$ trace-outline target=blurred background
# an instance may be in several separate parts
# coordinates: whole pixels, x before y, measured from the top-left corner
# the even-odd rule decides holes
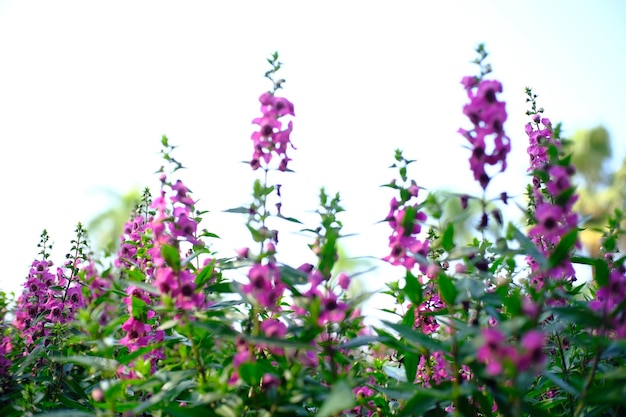
[[[53,261],[61,265],[78,221],[86,225],[97,249],[117,242],[117,234],[144,186],[157,191],[156,171],[162,164],[159,153],[162,134],[178,147],[173,156],[188,168],[178,174],[198,199],[197,208],[210,211],[200,225],[222,237],[212,245],[223,256],[233,256],[235,250],[250,243],[244,216],[222,212],[251,202],[252,181],[259,176],[244,162],[251,158],[251,120],[259,115],[258,96],[272,86],[263,76],[269,55],[277,50],[284,65],[278,75],[287,80],[281,93],[296,105],[290,167],[296,173],[271,173],[270,182],[282,184],[282,212],[315,228],[319,188],[324,185],[328,193],[340,192],[346,212],[342,216],[346,234],[356,234],[340,243],[347,257],[386,256],[388,225],[379,222],[386,216],[393,190],[379,187],[396,175],[390,167],[396,147],[403,149],[406,157],[417,160],[408,173],[425,189],[481,194],[469,171],[469,151],[456,129],[469,126],[461,111],[466,98],[460,79],[478,73],[473,61],[477,44],[485,43],[494,77],[503,83],[509,118],[504,126],[513,143],[507,171],[493,179],[487,195],[508,191],[523,206],[523,191],[528,182],[525,87],[532,87],[547,118],[563,123],[563,136],[573,139],[581,196],[579,208],[593,224],[600,224],[613,207],[624,207],[626,200],[626,3],[619,1],[550,1],[501,2],[496,0],[429,2],[314,1],[164,2],[0,1],[0,129],[2,186],[0,257],[0,290],[18,292],[38,251],[39,236],[45,228],[54,242]],[[296,266],[312,259],[306,244],[313,240],[288,223],[280,236],[279,259]],[[403,273],[369,257],[359,268],[377,267],[361,277],[360,289],[374,292]],[[597,236],[590,232],[585,237],[587,251],[597,250]],[[511,209],[509,220],[523,225],[520,210]]]

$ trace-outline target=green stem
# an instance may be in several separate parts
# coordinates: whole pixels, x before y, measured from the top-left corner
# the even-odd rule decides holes
[[[200,354],[200,351],[193,335],[188,317],[186,317],[187,323],[187,336],[191,342],[192,352],[194,356],[196,364],[196,369],[199,374],[202,385],[206,385],[207,382],[206,377],[206,370],[204,366],[202,358]]]
[[[574,414],[575,417],[581,416],[585,405],[585,401],[594,379],[595,373],[597,370],[600,359],[602,352],[602,348],[598,346],[593,362],[591,370],[588,375],[584,385],[584,388],[580,395],[577,407]]]
[[[460,410],[460,380],[461,378],[460,373],[460,369],[458,361],[458,344],[455,335],[453,335],[452,340],[451,348],[452,360],[452,375],[455,375],[452,379],[453,383],[453,392],[454,416],[456,417],[461,417]]]
[[[561,368],[565,382],[569,383],[569,371],[567,367],[563,345],[562,340],[558,333],[555,333],[555,337],[557,342],[558,348],[561,364]],[[570,410],[570,416],[574,417],[574,400],[571,394],[568,393],[567,396],[569,404]]]

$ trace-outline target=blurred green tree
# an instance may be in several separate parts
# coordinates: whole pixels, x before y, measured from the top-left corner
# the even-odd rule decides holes
[[[107,254],[115,253],[119,247],[120,243],[119,238],[123,231],[124,226],[137,206],[141,199],[141,192],[136,189],[132,189],[122,194],[109,191],[112,203],[109,207],[93,218],[87,224],[87,228],[93,249],[97,252],[103,252]]]
[[[598,256],[600,249],[602,233],[605,229],[608,217],[615,213],[616,209],[623,210],[626,206],[626,155],[623,155],[621,166],[612,170],[610,166],[614,156],[610,134],[602,125],[591,129],[584,129],[576,131],[572,138],[564,142],[564,150],[572,156],[571,160],[576,169],[576,180],[578,187],[579,198],[574,208],[582,217],[584,230],[580,233],[581,243],[591,256]],[[619,244],[620,250],[626,250],[626,236],[623,236]]]

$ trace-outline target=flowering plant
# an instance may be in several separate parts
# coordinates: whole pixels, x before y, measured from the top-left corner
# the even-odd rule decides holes
[[[617,210],[604,231],[602,255],[587,258],[578,243],[579,222],[571,156],[564,154],[559,125],[554,125],[537,106],[537,96],[527,88],[529,180],[525,201],[516,201],[526,224],[518,226],[504,218],[504,209],[514,201],[506,190],[491,191],[492,177],[505,170],[512,143],[505,131],[506,104],[498,98],[504,86],[492,78],[483,45],[477,48],[478,75],[465,76],[461,82],[469,100],[462,110],[469,120],[468,128],[458,129],[470,147],[469,168],[483,190],[482,196],[431,194],[408,174],[412,161],[396,150],[393,165],[398,177],[383,185],[394,192],[388,214],[379,217],[390,226],[389,252],[377,258],[396,267],[400,279],[387,283],[388,308],[382,309],[392,318],[367,326],[360,311],[365,298],[352,296],[349,289],[356,275],[340,270],[339,244],[343,229],[341,195],[319,190],[319,225],[308,226],[282,213],[281,186],[269,180],[288,174],[295,114],[293,103],[278,94],[285,80],[275,78],[281,66],[276,53],[269,57],[271,89],[260,96],[260,116],[253,119],[251,169],[261,176],[253,182],[251,202],[227,211],[244,215],[253,244],[226,258],[210,249],[216,235],[199,227],[208,213],[199,210],[192,192],[175,174],[183,165],[172,156],[174,148],[165,135],[161,141],[166,165],[159,170],[160,188],[154,195],[148,188],[122,232],[117,253],[109,258],[91,254],[85,228],[79,224],[66,261],[55,270],[47,231],[41,234],[40,251],[15,302],[1,292],[0,415],[155,416],[620,416],[626,414],[626,257],[620,255],[615,241],[623,232],[622,212]],[[296,266],[282,260],[276,220],[298,224],[312,237],[309,247],[316,261]],[[464,242],[457,222],[444,214],[447,201],[457,201],[468,216],[478,212],[473,238]],[[575,265],[591,266],[591,280],[578,280]]]

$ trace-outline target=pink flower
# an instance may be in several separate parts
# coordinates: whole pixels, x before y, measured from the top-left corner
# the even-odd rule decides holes
[[[179,276],[180,287],[175,296],[175,306],[180,309],[185,310],[190,310],[196,308],[201,309],[204,303],[204,297],[202,293],[196,293],[196,286],[194,280],[194,275],[188,271],[183,270],[178,272]]]
[[[504,346],[505,337],[500,331],[494,328],[487,328],[482,331],[484,343],[477,351],[477,359],[487,365],[486,369],[487,373],[494,376],[500,374],[503,369],[502,362],[505,356],[506,350]]]
[[[274,154],[278,155],[281,159],[278,169],[286,172],[288,163],[291,159],[287,155],[287,151],[288,147],[294,148],[290,140],[290,136],[294,125],[289,121],[286,129],[282,130],[282,124],[279,119],[285,116],[295,116],[293,103],[282,97],[276,97],[269,93],[263,93],[260,98],[262,116],[257,118],[253,119],[252,123],[259,126],[259,130],[252,133],[251,137],[254,149],[252,158],[250,162],[251,167],[255,170],[259,168],[263,161],[266,165],[270,163]]]
[[[470,101],[463,108],[463,112],[474,126],[472,130],[461,129],[457,130],[469,141],[472,148],[472,153],[470,159],[470,167],[476,179],[484,190],[492,179],[485,169],[485,165],[492,165],[501,164],[500,171],[504,171],[506,167],[506,158],[510,150],[510,139],[504,134],[503,125],[507,118],[505,103],[497,100],[497,93],[502,92],[502,86],[500,82],[493,80],[484,80],[477,83],[476,78],[464,77],[462,83],[467,90]],[[487,140],[493,141],[493,151],[489,153],[486,146]]]
[[[285,289],[284,285],[280,280],[280,273],[274,264],[270,263],[264,265],[260,264],[256,264],[252,266],[248,273],[249,283],[242,286],[243,293],[253,296],[260,305],[272,309],[276,309],[278,301],[282,295]]]
[[[347,290],[350,284],[350,277],[346,274],[342,272],[337,277],[337,281],[339,285],[343,290]]]
[[[557,243],[560,237],[566,232],[561,225],[560,222],[563,217],[563,210],[560,206],[547,203],[542,203],[536,209],[535,216],[538,223],[529,231],[529,236],[543,236],[543,239],[549,243],[553,244]]]
[[[520,342],[522,350],[517,362],[517,369],[520,371],[524,371],[533,368],[537,368],[541,366],[545,360],[545,355],[543,349],[545,341],[545,336],[540,330],[531,330],[523,335]]]
[[[318,318],[318,325],[322,326],[327,323],[337,323],[343,321],[346,317],[346,312],[349,306],[345,303],[338,301],[337,297],[333,292],[329,292],[322,297],[321,308],[320,314]]]
[[[127,347],[131,353],[139,349],[139,348],[147,346],[149,341],[148,334],[151,330],[151,326],[140,321],[131,316],[122,326],[122,330],[126,332],[126,334],[123,338],[119,340],[119,343]]]
[[[159,290],[161,294],[166,294],[170,295],[174,297],[178,294],[179,290],[179,282],[176,274],[172,268],[164,266],[161,266],[156,270],[155,283]]]

